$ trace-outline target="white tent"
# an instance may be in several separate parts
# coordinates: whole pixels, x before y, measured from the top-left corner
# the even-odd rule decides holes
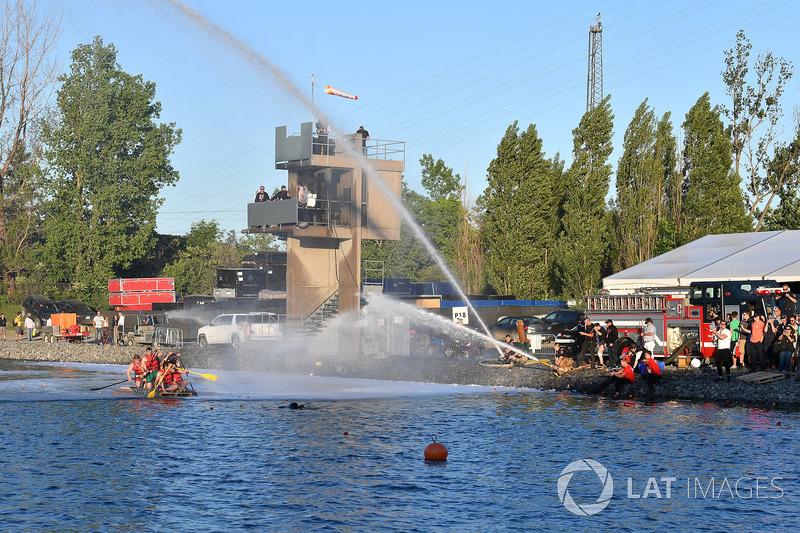
[[[753,280],[773,280],[790,283],[800,281],[800,230],[785,231],[758,232],[716,235],[709,235],[603,279],[604,289],[614,292],[651,288],[687,288],[691,282],[702,281]]]

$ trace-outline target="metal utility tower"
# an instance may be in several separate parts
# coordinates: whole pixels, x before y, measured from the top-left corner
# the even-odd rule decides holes
[[[602,49],[602,26],[600,20],[600,13],[597,14],[597,24],[590,26],[589,35],[588,66],[587,89],[587,112],[594,109],[598,103],[602,101],[603,97],[603,72]]]

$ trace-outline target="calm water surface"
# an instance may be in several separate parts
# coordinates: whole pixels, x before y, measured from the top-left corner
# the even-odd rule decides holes
[[[672,531],[793,531],[800,521],[797,455],[800,420],[798,413],[675,403],[648,404],[605,400],[534,391],[222,372],[217,382],[194,380],[201,396],[182,400],[147,400],[114,393],[114,388],[92,393],[87,389],[121,380],[118,366],[0,363],[0,531],[100,531],[173,529],[179,531],[523,531],[527,530],[642,531],[667,528]],[[589,458],[606,468],[614,487],[603,499],[601,479],[592,470],[576,470],[571,479],[561,475],[571,462]],[[573,502],[589,510],[600,500],[608,505],[591,517],[571,513],[559,498],[559,476]],[[446,463],[424,462],[423,452],[434,432],[450,452]],[[308,404],[302,411],[280,408],[288,399]]]

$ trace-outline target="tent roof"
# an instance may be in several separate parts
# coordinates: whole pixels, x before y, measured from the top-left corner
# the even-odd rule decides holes
[[[773,279],[779,282],[800,282],[800,230],[742,233],[736,234],[709,235],[603,279],[603,287],[608,290],[638,289],[648,287],[688,287],[690,283],[698,281],[712,281]]]

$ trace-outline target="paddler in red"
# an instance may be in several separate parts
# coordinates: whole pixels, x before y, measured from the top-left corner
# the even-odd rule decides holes
[[[161,367],[157,354],[153,352],[152,348],[148,347],[141,363],[145,370],[143,387],[151,391],[153,388]]]
[[[127,370],[127,376],[129,381],[135,377],[135,384],[138,388],[142,386],[142,378],[145,373],[145,369],[142,363],[144,363],[138,354],[133,356],[134,357]]]
[[[181,391],[187,386],[188,381],[184,380],[177,365],[181,354],[177,354],[170,352],[164,360],[163,369],[162,367],[163,378],[161,382],[161,391],[168,392]]]

